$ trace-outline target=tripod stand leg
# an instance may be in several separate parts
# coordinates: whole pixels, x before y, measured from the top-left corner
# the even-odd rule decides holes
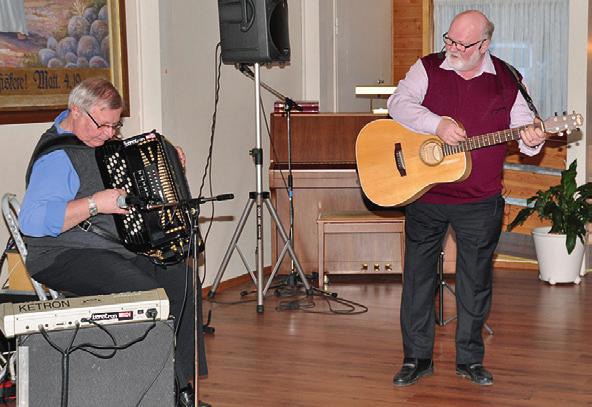
[[[243,263],[243,264],[248,271],[248,272],[251,277],[253,284],[256,284],[257,282],[256,277],[254,273],[251,269],[246,258],[240,249],[240,248],[237,244],[236,249],[237,251]]]
[[[436,317],[436,323],[441,326],[445,326],[446,325],[458,317],[455,315],[445,320],[444,317],[444,294],[446,288],[455,298],[456,296],[455,290],[444,280],[443,266],[444,262],[444,252],[441,252],[440,257],[438,263],[438,280],[439,278],[438,286],[439,304],[438,313]],[[490,334],[488,335],[493,335],[494,333],[493,329],[485,322],[483,328]]]
[[[263,282],[264,282],[263,273],[263,215],[262,204],[264,199],[261,193],[256,194],[256,221],[257,233],[256,256],[257,286],[257,313],[264,313],[264,307],[263,303],[264,299]]]
[[[438,313],[436,319],[436,323],[441,326],[445,326],[446,325],[458,317],[455,315],[447,319],[444,319],[444,300],[445,288],[455,297],[456,296],[455,292],[447,282],[445,281],[444,276],[443,267],[444,269],[444,254],[443,250],[440,254],[438,261],[438,290],[439,302]]]
[[[249,198],[246,204],[240,219],[234,232],[233,236],[224,256],[224,257],[214,281],[214,282],[208,294],[208,298],[213,298],[219,285],[227,266],[231,256],[235,248],[236,248],[237,242],[244,228],[246,221],[253,206],[255,202],[254,198]]]
[[[438,261],[437,265],[438,277],[438,293],[439,301],[438,312],[436,317],[436,321],[438,325],[443,326],[447,323],[444,320],[444,288],[446,284],[444,280],[443,271],[443,259],[445,253],[441,252]]]
[[[299,261],[292,247],[291,242],[287,235],[275,210],[269,201],[269,198],[265,198],[264,202],[283,240],[293,262],[305,288],[308,294],[312,293],[310,285],[307,280],[305,274]],[[268,282],[266,289],[266,291],[269,286],[269,282],[276,276],[272,273]],[[275,272],[280,268],[278,267]]]
[[[269,279],[268,280],[263,291],[266,293],[270,287],[273,281],[274,276],[275,276],[278,271],[282,261],[287,251],[287,247],[285,244],[281,251],[275,264]]]

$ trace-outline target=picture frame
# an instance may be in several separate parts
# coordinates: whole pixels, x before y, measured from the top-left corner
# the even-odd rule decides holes
[[[124,98],[126,109],[122,114],[128,116],[129,97],[124,0],[69,0],[35,1],[28,7],[27,0],[11,0],[7,3],[20,3],[21,13],[24,29],[13,21],[3,22],[0,15],[0,124],[50,122],[67,107],[68,94],[76,84],[89,77],[100,76],[110,80]],[[7,28],[15,32],[3,31]]]

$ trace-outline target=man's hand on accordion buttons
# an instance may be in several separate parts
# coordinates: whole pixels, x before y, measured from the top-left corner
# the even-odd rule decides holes
[[[127,210],[119,207],[117,200],[120,195],[127,196],[125,190],[121,189],[104,189],[106,190],[99,191],[93,194],[93,198],[97,204],[98,212],[104,214],[127,214]]]
[[[179,158],[181,165],[183,168],[184,170],[186,166],[186,156],[182,148],[178,146],[174,147],[176,148]]]

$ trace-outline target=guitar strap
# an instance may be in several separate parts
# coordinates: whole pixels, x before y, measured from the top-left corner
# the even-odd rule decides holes
[[[538,119],[540,119],[540,116],[529,94],[521,80],[522,78],[516,69],[510,64],[504,61],[503,61],[506,65],[515,78],[517,85],[525,100],[528,106]]]
[[[76,226],[80,229],[86,232],[91,232],[111,242],[122,244],[121,240],[111,232],[91,222],[87,219]]]

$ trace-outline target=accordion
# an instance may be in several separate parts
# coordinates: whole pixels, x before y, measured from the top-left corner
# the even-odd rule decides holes
[[[129,196],[133,196],[152,207],[162,205],[157,209],[147,209],[147,205],[134,205],[129,207],[127,215],[114,215],[115,224],[122,243],[128,250],[148,256],[156,264],[174,264],[186,258],[189,248],[191,232],[191,224],[188,214],[174,203],[182,202],[191,199],[188,184],[175,147],[163,136],[154,131],[123,140],[111,140],[95,150],[98,165],[105,188],[116,188],[125,190]]]

